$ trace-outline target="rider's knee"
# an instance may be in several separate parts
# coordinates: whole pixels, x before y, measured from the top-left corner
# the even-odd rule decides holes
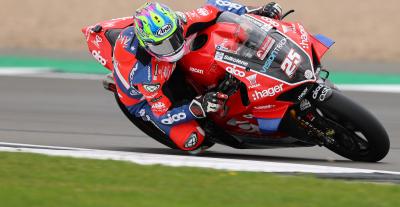
[[[193,121],[191,122],[190,122],[173,127],[170,134],[170,138],[174,141],[178,148],[185,151],[193,151],[199,148],[203,142],[204,141],[205,133],[203,129],[194,121]]]

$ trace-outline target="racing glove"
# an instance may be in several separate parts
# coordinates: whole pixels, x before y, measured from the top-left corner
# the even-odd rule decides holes
[[[206,94],[205,95],[196,97],[191,103],[189,107],[189,109],[193,115],[197,118],[205,118],[207,115],[207,113],[213,113],[217,112],[221,109],[222,109],[225,103],[228,98],[228,95],[218,92],[210,92]]]
[[[248,12],[254,14],[271,18],[278,20],[280,20],[282,17],[283,13],[282,8],[278,3],[272,2],[264,6],[259,8],[253,9],[249,9]]]

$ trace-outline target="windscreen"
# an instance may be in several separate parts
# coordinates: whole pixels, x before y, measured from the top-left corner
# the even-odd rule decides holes
[[[307,53],[303,50],[292,40],[280,32],[270,24],[263,22],[252,16],[248,16],[237,16],[234,21],[239,25],[235,35],[238,43],[237,47],[231,48],[219,48],[219,50],[236,59],[241,59],[246,62],[246,67],[264,74],[271,76],[288,83],[296,83],[315,78],[311,61]]]

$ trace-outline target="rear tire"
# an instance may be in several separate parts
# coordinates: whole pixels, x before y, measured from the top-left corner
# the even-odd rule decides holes
[[[334,90],[333,93],[329,100],[317,104],[317,108],[319,109],[321,114],[328,123],[336,129],[336,132],[334,136],[335,142],[337,143],[325,146],[332,151],[342,156],[354,161],[371,162],[377,162],[383,159],[387,155],[390,148],[390,141],[387,132],[381,124],[371,113],[339,92]],[[341,133],[337,133],[337,131],[341,131]]]

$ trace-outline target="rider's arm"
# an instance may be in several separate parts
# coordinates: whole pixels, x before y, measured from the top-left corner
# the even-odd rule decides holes
[[[218,8],[219,10],[223,12],[226,11],[234,13],[240,15],[248,13],[248,7],[245,6],[241,4],[233,2],[230,0],[208,0],[207,3],[207,4],[212,5]]]
[[[233,2],[230,0],[208,0],[207,3],[216,7],[222,12],[226,11],[241,15],[248,13],[250,13],[268,17],[276,19],[280,19],[282,16],[282,9],[280,5],[274,2],[271,2],[264,6],[255,7],[249,6],[245,6],[241,4]]]
[[[137,88],[149,105],[153,114],[158,121],[166,125],[178,124],[190,121],[195,119],[195,116],[190,112],[189,108],[189,104],[184,105],[176,107],[171,101],[169,97],[165,94],[163,89],[165,84],[174,70],[176,64],[170,63],[157,61],[154,57],[151,61],[146,67],[142,67],[142,69],[135,72],[132,82]]]

